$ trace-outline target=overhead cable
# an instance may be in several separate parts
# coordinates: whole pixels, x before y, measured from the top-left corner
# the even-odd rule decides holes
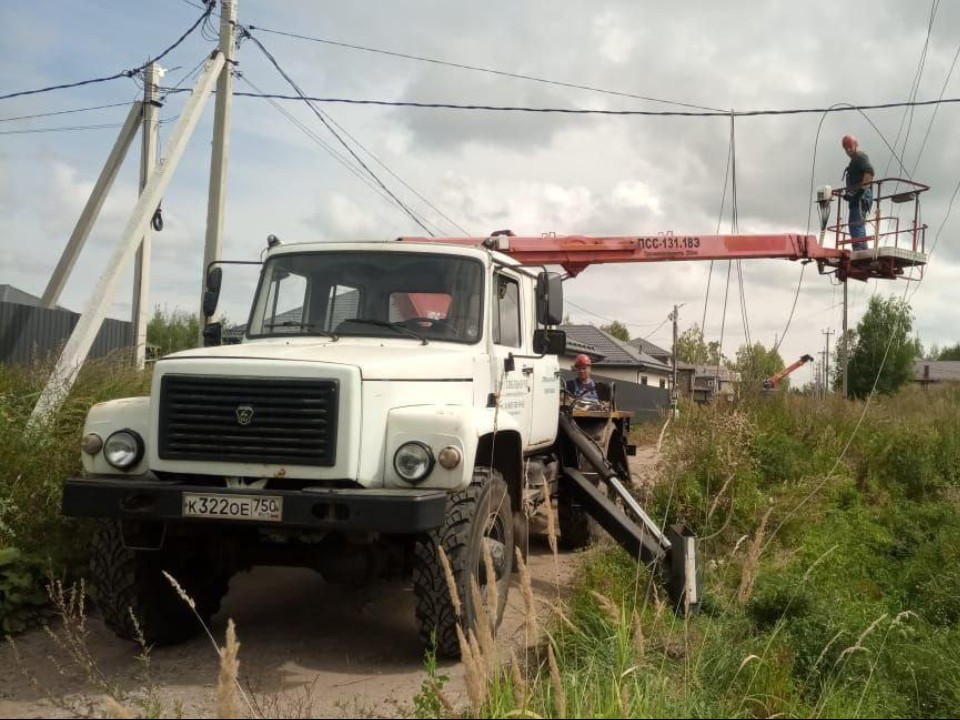
[[[512,78],[576,89],[683,107],[705,110],[715,110],[715,108],[677,101],[651,97],[622,91],[618,91],[522,74],[419,56],[314,37],[249,25],[250,29],[344,48],[433,64],[443,66]]]
[[[431,236],[435,235],[414,212],[393,193],[334,128],[321,111],[317,109],[288,74],[283,69],[275,58],[256,37],[249,33],[246,29],[242,28],[242,37],[249,39],[258,47],[276,69],[298,94],[297,99],[305,102],[308,106],[353,158],[402,209],[426,232]]]
[[[65,89],[110,81],[124,77],[129,78],[141,72],[152,63],[159,61],[177,47],[209,16],[213,9],[212,1],[206,7],[203,14],[196,20],[190,28],[179,37],[176,41],[157,56],[136,68],[119,72],[109,76],[91,79],[30,90],[22,91],[0,95],[0,100],[49,92],[56,90]]]
[[[714,112],[631,110],[616,110],[489,105],[446,103],[433,103],[345,98],[290,95],[276,93],[266,94],[235,92],[233,96],[283,100],[307,101],[321,103],[440,109],[499,112],[521,112],[539,114],[561,114],[670,117],[731,117],[731,111]],[[960,97],[923,101],[882,103],[858,105],[839,103],[826,108],[764,109],[733,112],[733,117],[775,116],[780,115],[815,114],[829,112],[842,112],[929,106],[960,103]]]

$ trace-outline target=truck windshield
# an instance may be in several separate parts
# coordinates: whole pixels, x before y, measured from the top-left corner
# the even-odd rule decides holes
[[[282,254],[268,260],[264,267],[248,330],[248,337],[292,336],[371,336],[397,339],[476,343],[481,336],[483,297],[483,267],[479,261],[463,257],[405,252],[358,251],[354,252],[323,252]]]

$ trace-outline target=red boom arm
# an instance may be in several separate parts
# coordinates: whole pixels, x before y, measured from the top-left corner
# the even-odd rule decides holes
[[[653,236],[602,237],[574,235],[565,236],[518,237],[514,236],[429,238],[423,237],[401,237],[400,241],[447,243],[472,246],[483,246],[509,255],[525,265],[561,265],[570,276],[575,276],[591,264],[696,260],[724,260],[776,258],[794,260],[824,260],[838,262],[849,254],[845,251],[822,247],[814,235],[784,234],[758,235],[683,235],[661,234]]]

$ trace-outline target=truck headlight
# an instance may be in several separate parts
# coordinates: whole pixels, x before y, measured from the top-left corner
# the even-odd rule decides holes
[[[399,447],[394,456],[394,467],[397,473],[403,480],[413,483],[423,480],[432,471],[434,464],[434,457],[431,449],[422,442],[413,441],[405,443]]]
[[[110,435],[104,443],[104,456],[110,465],[118,469],[125,470],[135,465],[142,459],[144,451],[144,444],[140,435],[132,430],[121,430]]]

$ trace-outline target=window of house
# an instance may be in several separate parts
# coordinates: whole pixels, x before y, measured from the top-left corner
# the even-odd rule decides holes
[[[659,387],[661,388],[665,388],[667,387],[667,383],[665,379],[661,378],[659,381]]]
[[[648,385],[648,377],[646,376],[641,376],[641,385],[645,385],[644,386]]]

